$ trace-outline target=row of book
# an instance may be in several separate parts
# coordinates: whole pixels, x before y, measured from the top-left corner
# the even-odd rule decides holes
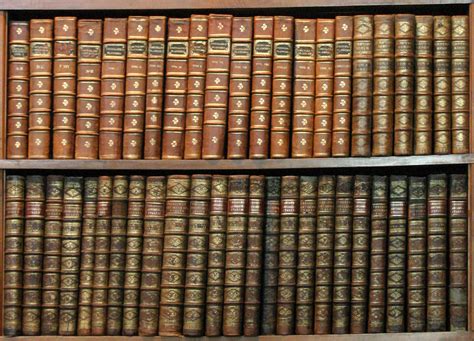
[[[133,16],[126,18],[84,19],[61,17],[10,22],[9,30],[8,129],[8,158],[71,159],[241,159],[448,154],[469,153],[469,16],[436,16],[407,14],[338,16],[333,19],[298,19],[288,16],[235,17],[221,13],[180,18]]]
[[[8,175],[6,181],[4,335],[164,335],[209,336],[268,335],[465,330],[467,322],[467,187],[467,176],[463,174],[434,174],[426,176],[332,175],[304,176],[200,175],[143,176],[139,175],[84,177],[53,175]]]

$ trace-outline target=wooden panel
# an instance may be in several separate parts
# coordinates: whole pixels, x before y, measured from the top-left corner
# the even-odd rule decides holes
[[[469,181],[468,196],[468,238],[469,242],[468,247],[468,255],[469,253],[468,262],[468,330],[473,331],[474,329],[474,293],[473,289],[474,281],[473,275],[474,255],[474,240],[472,230],[474,226],[474,202],[473,198],[474,194],[474,165],[470,165],[468,172]],[[471,116],[474,111],[474,4],[470,4],[469,9],[470,41],[470,106]],[[474,121],[471,117],[470,124],[470,153],[473,153],[474,149]]]

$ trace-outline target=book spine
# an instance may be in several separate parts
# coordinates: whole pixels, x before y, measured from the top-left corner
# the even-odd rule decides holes
[[[294,64],[293,76],[294,80],[293,89],[293,112],[292,131],[291,154],[292,158],[308,158],[312,156],[313,146],[313,134],[315,102],[315,69],[316,47],[316,19],[295,19],[295,41]]]
[[[53,56],[53,20],[47,19],[32,19],[30,22],[30,51],[29,56],[30,60],[29,71],[30,82],[29,101],[28,146],[28,158],[35,159],[46,159],[50,157],[50,135],[51,117],[52,102],[51,104],[53,64],[52,60]]]
[[[163,96],[164,77],[166,44],[166,17],[160,16],[149,16],[149,23],[148,49],[147,70],[146,101],[145,115],[144,138],[144,159],[160,159],[161,155],[162,137]]]
[[[97,159],[99,147],[99,124],[101,85],[102,38],[102,20],[82,19],[78,21],[77,74],[77,88],[75,134],[75,159]]]
[[[7,132],[7,157],[11,159],[23,159],[27,158],[28,127],[29,83],[29,55],[30,33],[29,22],[25,21],[11,21],[9,25],[8,56],[8,71],[9,77],[8,81]]]
[[[248,139],[250,99],[252,68],[252,51],[253,21],[253,17],[234,17],[232,25],[232,44],[230,68],[229,95],[228,125],[227,138],[227,159],[242,159],[247,157],[248,149]]]

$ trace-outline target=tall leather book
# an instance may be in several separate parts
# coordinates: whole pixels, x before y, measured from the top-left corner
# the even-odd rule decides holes
[[[315,93],[315,69],[316,47],[316,19],[295,19],[295,36],[293,82],[293,114],[292,129],[291,156],[294,158],[308,158],[312,156],[313,146],[313,138],[314,116],[315,101],[314,97]]]
[[[468,16],[451,16],[451,75],[451,91],[452,97],[451,101],[452,109],[451,125],[452,133],[452,153],[455,154],[469,153],[469,71],[469,20]]]
[[[52,138],[53,142],[52,155],[54,159],[74,159],[75,135],[76,90],[77,60],[77,17],[55,17],[54,22],[54,39],[53,94],[53,131]]]
[[[184,136],[187,86],[189,46],[189,38],[190,22],[189,18],[169,18],[168,23],[168,29],[166,63],[166,73],[164,105],[162,144],[162,159],[182,159],[184,147]]]
[[[385,332],[386,291],[387,238],[388,226],[389,198],[389,184],[387,176],[373,176],[372,181],[371,208],[371,223],[370,260],[370,272],[369,289],[367,332],[370,333],[380,333]]]
[[[273,61],[272,95],[271,106],[271,121],[270,144],[270,158],[288,158],[290,154],[290,133],[292,104],[291,106],[292,84],[293,58],[294,26],[294,21],[293,17],[287,16],[274,16],[274,38]],[[257,83],[254,87],[258,87]]]
[[[446,174],[433,174],[428,177],[427,228],[427,306],[426,314],[427,316],[427,331],[447,331],[447,325],[448,313],[447,305],[448,301],[447,278],[449,274],[448,269],[448,254],[447,250],[448,242],[448,181]]]
[[[101,74],[102,79],[101,86],[100,122],[99,127],[99,159],[120,159],[122,155],[122,136],[123,130],[125,71],[126,67],[127,47],[127,18],[107,18],[104,20],[103,33],[103,48]]]
[[[52,101],[51,103],[53,65],[52,61],[53,55],[53,20],[47,19],[32,19],[30,22],[30,54],[29,52],[30,63],[29,67],[30,87],[28,135],[28,158],[35,159],[46,159],[50,157],[50,137],[51,117]]]
[[[139,321],[140,287],[142,263],[144,221],[145,198],[146,192],[146,177],[139,175],[131,175],[129,182],[128,205],[126,240],[125,271],[124,275],[122,335],[128,336],[138,335]]]
[[[123,137],[123,150],[122,155],[123,159],[142,159],[143,154],[144,127],[146,103],[146,85],[148,46],[149,18],[144,16],[129,16],[127,26],[127,57],[126,68],[125,91],[124,114]]]
[[[351,273],[352,224],[354,180],[352,176],[339,175],[337,179],[335,206],[334,229],[334,264],[332,284],[332,300],[333,304],[332,309],[332,333],[337,334],[347,334],[350,329],[350,325]]]
[[[261,298],[261,284],[263,269],[263,246],[265,215],[265,176],[261,175],[252,175],[249,179],[249,204],[247,240],[245,291],[243,321],[243,336],[258,336],[260,331]]]
[[[432,118],[433,102],[433,16],[415,16],[416,26],[415,57],[415,88],[414,99],[415,104],[414,125],[414,155],[421,155],[432,154],[433,144]]]
[[[353,16],[336,16],[335,20],[334,71],[333,110],[332,133],[332,148],[331,152],[332,156],[350,156],[351,128],[351,97],[352,81],[351,77],[352,73],[353,31]]]
[[[75,335],[77,331],[79,276],[81,252],[81,247],[80,243],[81,239],[82,215],[83,193],[83,177],[64,177],[63,216],[63,222],[61,252],[61,274],[59,322],[59,327],[58,334],[64,336],[70,336]]]
[[[226,231],[227,219],[228,177],[225,175],[213,175],[211,186],[211,196],[209,216],[209,239],[207,273],[206,302],[206,315],[205,332],[206,336],[218,336],[222,335],[222,329],[224,290],[225,264]]]
[[[149,16],[149,23],[148,49],[147,72],[146,101],[144,136],[144,159],[160,159],[161,155],[163,102],[163,97],[164,77],[166,46],[165,42],[166,36],[166,17],[160,16]]]
[[[354,180],[353,214],[352,227],[352,260],[351,283],[351,302],[350,333],[365,333],[367,326],[368,298],[369,276],[369,263],[371,220],[371,187],[372,177],[368,175],[355,175]]]
[[[28,175],[26,179],[25,214],[24,242],[23,259],[23,315],[22,319],[23,325],[23,335],[30,336],[39,335],[41,331],[40,325],[41,323],[41,299],[42,277],[43,245],[45,209],[45,180],[43,176],[35,175]]]
[[[400,175],[390,175],[390,190],[389,217],[387,253],[387,263],[386,267],[387,275],[386,290],[387,294],[386,303],[386,332],[390,333],[395,332],[403,332],[406,328],[405,320],[406,291],[407,231],[408,191],[408,180],[406,176]]]
[[[232,15],[223,15],[211,14],[209,17],[209,33],[206,84],[205,89],[202,146],[202,159],[219,159],[224,158],[225,152],[224,148],[226,139],[225,135],[227,130],[227,117],[228,101],[231,46]]]
[[[372,77],[373,65],[373,46],[374,42],[373,37],[374,30],[373,23],[373,16],[369,15],[356,15],[354,18],[353,54],[352,83],[352,124],[351,147],[351,156],[370,156],[371,152],[371,130],[372,124],[371,120],[373,104],[372,101],[372,95],[373,81]]]
[[[332,128],[334,77],[334,59],[335,19],[317,19],[316,26],[316,58],[315,101],[314,134],[313,157],[328,157],[331,155],[332,139]]]
[[[324,175],[319,177],[317,207],[316,244],[316,258],[314,310],[314,334],[328,334],[331,332],[332,318],[332,294],[333,272],[334,231],[335,227],[335,218],[334,220],[335,209],[336,177],[332,175]]]
[[[8,71],[9,77],[8,84],[7,127],[7,157],[13,159],[23,159],[27,157],[28,126],[29,76],[29,40],[30,30],[28,21],[11,21],[9,25],[8,58]]]
[[[314,310],[314,293],[315,261],[316,227],[316,218],[318,179],[316,176],[300,176],[299,191],[299,213],[297,269],[296,278],[296,295],[295,318],[295,334],[302,335],[309,335],[313,333]]]
[[[427,194],[425,177],[409,177],[409,184],[408,222],[407,259],[407,323],[407,331],[411,332],[424,331],[426,326],[426,232],[427,228],[426,213],[426,204]]]
[[[279,269],[278,276],[276,334],[281,335],[289,335],[294,334],[294,325],[296,294],[296,273],[298,249],[298,238],[299,190],[299,176],[282,176],[281,181],[280,220],[280,232],[278,264]]]
[[[167,186],[164,237],[162,271],[160,304],[159,331],[160,336],[176,336],[182,334],[183,318],[182,314],[183,310],[186,260],[187,240],[189,208],[189,198],[191,186],[191,178],[187,175],[172,175],[168,177]],[[173,32],[173,26],[172,24],[169,31]]]
[[[465,174],[451,174],[449,187],[450,191],[449,204],[449,328],[451,331],[458,330],[466,330],[468,317],[467,308],[468,286],[467,288],[468,240],[468,217],[467,198],[468,179]]]
[[[183,335],[188,336],[200,336],[204,335],[206,288],[208,235],[209,233],[209,215],[212,175],[192,175],[191,181],[190,202],[188,230],[188,244],[186,266],[186,272],[184,296],[183,321]]]
[[[206,85],[206,73],[207,67],[206,62],[207,58],[208,38],[208,15],[199,15],[193,14],[190,19],[189,53],[186,106],[184,146],[184,159],[200,159],[202,147],[202,132],[204,104],[204,96]],[[221,82],[214,80],[214,85]]]
[[[102,40],[102,20],[98,19],[79,19],[78,24],[77,69],[77,81],[76,120],[75,125],[76,129],[75,144],[75,159],[97,159],[99,148],[99,126],[101,83]]]
[[[273,41],[274,35],[274,18],[269,16],[254,16],[253,43],[252,72],[252,83],[251,106],[249,136],[249,159],[257,159],[268,158],[269,152],[269,132],[271,121],[271,114],[272,72]]]
[[[232,44],[230,68],[228,121],[227,140],[227,159],[239,159],[246,158],[248,153],[250,97],[252,70],[252,51],[253,21],[253,17],[234,17],[232,25]]]
[[[139,335],[144,336],[151,336],[158,335],[158,328],[160,293],[161,269],[162,262],[163,250],[165,204],[166,192],[166,177],[162,176],[149,176],[146,180],[146,190],[144,220],[143,239],[142,267],[141,274],[140,300],[139,323]]]
[[[6,179],[5,206],[5,225],[4,264],[4,280],[3,305],[3,334],[6,336],[14,336],[22,334],[22,308],[23,296],[22,292],[23,282],[23,255],[25,202],[25,177],[17,175],[8,175]]]
[[[279,256],[279,241],[280,217],[281,176],[267,176],[265,179],[266,196],[265,209],[265,224],[264,247],[263,279],[262,286],[262,296],[263,300],[262,305],[262,316],[261,335],[274,335],[276,332],[276,315],[278,282]]]
[[[394,81],[395,69],[394,62],[395,38],[394,15],[374,15],[374,23],[373,78],[373,117],[372,132],[373,136],[372,155],[377,156],[388,156],[393,154],[393,143]]]

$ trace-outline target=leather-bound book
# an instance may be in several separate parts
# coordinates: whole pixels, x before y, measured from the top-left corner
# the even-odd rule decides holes
[[[160,16],[149,16],[149,23],[148,50],[147,73],[146,99],[144,136],[144,159],[160,159],[161,155],[163,102],[164,74],[165,64],[166,45],[165,41],[166,37],[166,17]]]
[[[253,21],[253,17],[234,17],[232,25],[232,44],[230,68],[228,116],[227,145],[227,159],[241,159],[246,158],[248,153],[249,123],[250,98],[252,69],[252,51]]]
[[[352,125],[351,148],[351,156],[371,156],[371,141],[373,97],[372,99],[373,81],[372,75],[373,67],[373,48],[374,42],[373,35],[374,33],[373,16],[369,15],[356,15],[354,18],[353,53],[352,82]]]
[[[77,88],[75,134],[75,159],[97,159],[99,148],[99,125],[101,84],[102,38],[102,19],[80,19],[78,22],[77,73]]]
[[[225,264],[226,231],[227,221],[227,207],[228,185],[228,179],[226,175],[213,175],[211,186],[211,197],[209,215],[209,234],[207,274],[206,301],[206,317],[205,332],[206,336],[218,336],[222,335],[222,329],[224,290]]]
[[[316,218],[318,179],[316,176],[300,176],[299,191],[299,213],[297,269],[296,278],[296,295],[295,318],[295,334],[302,335],[309,335],[313,333],[314,310],[314,293],[315,261],[316,227]]]
[[[387,176],[373,176],[372,181],[371,208],[371,223],[370,261],[369,298],[368,302],[367,325],[367,333],[380,333],[385,332],[386,318],[385,319],[386,299],[386,271],[387,249],[388,216],[389,204],[389,185]]]
[[[299,176],[282,176],[281,181],[280,220],[279,261],[277,303],[277,313],[276,334],[281,335],[289,335],[294,334],[295,319],[296,287],[296,273],[298,249],[298,236],[299,192]]]
[[[278,281],[279,259],[279,241],[280,217],[281,177],[277,176],[268,176],[264,179],[266,183],[265,221],[264,250],[263,276],[262,289],[262,312],[261,335],[274,335],[276,332],[276,316]]]
[[[75,141],[76,85],[77,67],[76,63],[77,59],[77,17],[54,17],[54,39],[53,94],[53,131],[52,138],[53,142],[52,155],[54,159],[74,159],[74,154]]]
[[[77,331],[79,279],[81,252],[81,239],[83,192],[83,177],[64,177],[63,216],[62,242],[61,249],[61,272],[59,324],[58,334],[62,336],[71,336],[76,335]]]
[[[331,156],[332,139],[333,100],[334,78],[335,35],[335,19],[317,19],[316,26],[316,61],[315,100],[314,133],[313,157],[327,157]]]
[[[25,204],[25,177],[17,175],[8,175],[6,179],[5,206],[5,219],[4,264],[4,279],[3,302],[3,334],[6,336],[16,336],[22,334],[22,308],[23,296],[22,292],[23,282],[23,255]]]
[[[28,158],[35,159],[48,159],[50,156],[50,140],[51,114],[52,104],[51,97],[53,85],[52,77],[53,71],[53,20],[49,19],[32,19],[30,22],[30,51],[29,55],[30,61],[29,70],[30,84],[29,98],[28,147]]]
[[[406,312],[405,308],[406,302],[406,282],[407,242],[407,223],[408,201],[408,180],[406,176],[402,175],[390,175],[390,182],[389,224],[388,229],[387,258],[387,263],[386,267],[387,275],[386,290],[387,294],[386,299],[386,332],[390,333],[397,332],[403,332],[406,330],[405,317]]]
[[[448,180],[446,174],[433,174],[428,177],[427,228],[427,306],[426,314],[427,322],[427,332],[445,331],[448,330],[447,324],[448,314],[447,304],[448,298],[447,278],[449,274],[448,269],[448,253],[447,249],[448,245]]]
[[[209,232],[209,215],[212,175],[192,175],[191,182],[190,202],[188,230],[188,242],[185,285],[184,296],[183,321],[183,335],[188,336],[200,336],[204,335],[206,288],[208,236]]]
[[[231,47],[232,19],[232,15],[212,14],[209,17],[209,37],[208,46],[207,69],[204,102],[204,111],[202,139],[202,159],[222,159],[225,155],[225,146],[227,126],[227,114],[228,104],[229,82]]]
[[[127,52],[127,18],[107,18],[104,20],[103,33],[103,48],[101,72],[102,81],[101,84],[101,95],[99,129],[99,159],[120,159],[122,155],[122,141],[124,109],[125,75]]]
[[[144,221],[146,186],[146,177],[139,175],[131,175],[129,182],[128,205],[127,221],[125,267],[123,297],[123,310],[122,335],[131,336],[138,335],[139,321],[140,288],[142,265]]]
[[[122,155],[123,159],[143,159],[144,126],[146,103],[147,64],[148,46],[149,18],[144,16],[129,16],[127,26],[127,57],[126,68],[125,91],[123,134],[123,150]]]
[[[272,83],[273,65],[272,61],[273,57],[274,22],[274,18],[270,16],[254,16],[253,43],[252,74],[251,112],[250,117],[249,140],[249,158],[254,159],[259,159],[268,158],[270,141],[269,140],[269,132],[271,124],[271,103]]]
[[[183,324],[183,309],[185,276],[188,224],[189,208],[189,198],[191,186],[191,180],[189,175],[170,175],[167,181],[166,201],[164,235],[163,256],[162,266],[160,303],[159,332],[159,336],[176,336],[181,335]],[[173,30],[172,24],[169,31]]]
[[[314,334],[327,334],[331,333],[332,319],[332,300],[333,268],[334,235],[335,223],[334,215],[335,209],[336,177],[332,175],[324,175],[319,177],[317,207],[316,244],[315,293],[314,302],[315,300],[314,311]]]
[[[258,336],[260,332],[261,299],[261,284],[263,268],[263,246],[265,214],[265,176],[261,175],[252,175],[249,179],[249,209],[247,241],[245,291],[243,321],[243,336]]]
[[[433,134],[434,154],[447,154],[451,153],[451,112],[452,106],[451,99],[451,35],[452,31],[451,26],[451,16],[434,16],[433,27],[434,27],[433,36],[433,99],[434,103],[433,107],[434,111],[433,118]]]
[[[11,21],[9,25],[8,56],[8,76],[9,74],[7,101],[7,157],[11,159],[27,159],[28,125],[29,83],[29,42],[30,30],[28,21]]]
[[[294,26],[294,21],[293,17],[287,16],[274,16],[274,39],[273,62],[272,96],[271,109],[270,155],[270,158],[288,158],[290,154],[290,133],[292,105],[291,106],[292,84],[293,62]]]
[[[162,176],[149,176],[146,180],[146,190],[143,233],[143,244],[140,295],[139,328],[139,335],[144,336],[151,336],[158,335],[158,328],[160,293],[161,269],[163,250],[163,241],[166,187],[166,177]]]
[[[44,247],[43,268],[42,291],[41,331],[41,335],[57,335],[59,324],[59,299],[60,291],[61,259],[62,216],[63,210],[64,182],[63,175],[50,175],[47,177],[46,192],[45,223],[44,228]]]
[[[186,106],[185,126],[184,147],[184,159],[201,159],[202,141],[202,135],[204,104],[204,97],[206,85],[206,70],[211,73],[213,70],[207,70],[208,28],[208,16],[193,14],[190,19],[189,53]],[[214,80],[213,86],[219,85],[222,79],[218,81]]]
[[[332,147],[331,154],[336,157],[341,156],[350,156],[351,130],[351,111],[352,67],[353,39],[353,16],[336,16],[335,21],[334,70],[333,109],[332,132]]]
[[[110,243],[109,263],[108,270],[107,315],[107,322],[106,327],[107,331],[107,335],[122,335],[123,317],[125,264],[126,260],[127,219],[128,211],[129,177],[122,175],[115,175],[113,182],[113,191],[111,208]]]
[[[450,178],[449,191],[450,189],[449,206],[449,330],[453,331],[458,330],[466,330],[467,326],[468,312],[468,288],[467,284],[468,268],[468,194],[468,177],[464,174],[451,174]]]
[[[333,299],[332,314],[332,333],[337,334],[349,334],[350,324],[351,275],[352,228],[353,202],[353,176],[349,175],[339,175],[337,179],[334,226],[334,261],[332,295]]]
[[[469,20],[468,16],[451,16],[451,75],[451,91],[452,97],[451,101],[452,109],[451,107],[452,151],[453,154],[469,153],[469,66]]]
[[[308,158],[312,156],[313,146],[313,138],[314,116],[315,101],[314,97],[315,93],[315,69],[316,47],[316,19],[295,19],[295,37],[293,81],[293,114],[292,129],[291,156],[294,158]]]
[[[184,140],[186,101],[188,70],[189,42],[190,21],[189,18],[170,18],[168,21],[168,29],[166,63],[166,74],[164,104],[164,110],[162,142],[162,159],[182,159],[184,148]]]
[[[351,283],[351,301],[350,334],[356,334],[365,333],[367,326],[368,297],[369,277],[369,262],[371,222],[371,176],[367,175],[355,175],[354,180],[353,214],[352,229],[352,260]]]
[[[388,156],[393,154],[393,142],[394,86],[395,65],[394,64],[395,36],[394,15],[374,15],[374,22],[373,79],[373,117],[372,132],[373,136],[372,153],[373,156]]]
[[[433,107],[433,16],[415,16],[416,26],[415,57],[415,71],[414,100],[415,104],[414,123],[414,155],[424,155],[431,154],[433,149],[433,129],[432,125]]]
[[[409,177],[408,226],[407,255],[407,321],[406,323],[408,332],[420,332],[425,330],[426,326],[426,223],[426,204],[427,194],[425,177]]]

